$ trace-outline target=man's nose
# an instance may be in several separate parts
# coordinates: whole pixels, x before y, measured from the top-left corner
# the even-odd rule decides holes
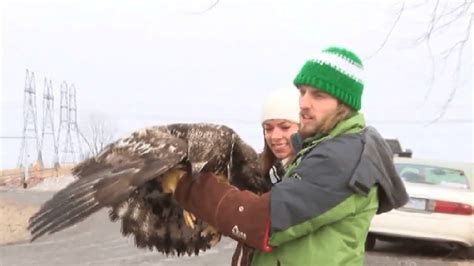
[[[310,106],[309,95],[310,94],[305,92],[300,95],[299,102],[300,110],[308,109]]]

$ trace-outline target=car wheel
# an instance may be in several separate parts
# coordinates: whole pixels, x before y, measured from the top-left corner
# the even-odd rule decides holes
[[[365,249],[366,251],[370,251],[374,249],[375,248],[376,240],[376,236],[373,234],[369,233],[367,236],[365,243]]]

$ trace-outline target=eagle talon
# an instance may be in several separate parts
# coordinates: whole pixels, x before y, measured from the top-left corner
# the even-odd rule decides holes
[[[164,193],[169,193],[174,194],[175,191],[178,183],[181,178],[186,174],[186,171],[185,171],[181,169],[174,169],[164,176],[163,175],[162,184],[162,188]]]
[[[196,217],[191,213],[184,210],[183,211],[183,218],[185,222],[186,225],[192,229],[194,229],[194,221],[196,221]]]
[[[208,225],[201,233],[201,237],[214,236],[218,236],[216,237],[212,237],[210,243],[211,246],[213,246],[217,244],[220,240],[220,234],[218,230],[214,227],[210,225]]]

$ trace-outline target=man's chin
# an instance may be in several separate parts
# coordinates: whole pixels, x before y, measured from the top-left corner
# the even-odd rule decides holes
[[[316,131],[316,127],[307,125],[302,125],[299,130],[299,134],[301,135],[303,139],[315,135]]]

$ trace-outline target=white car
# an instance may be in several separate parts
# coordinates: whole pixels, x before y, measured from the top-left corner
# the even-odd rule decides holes
[[[395,157],[394,161],[398,172],[403,180],[410,198],[406,205],[398,209],[379,215],[375,216],[370,226],[365,249],[370,250],[375,247],[376,239],[387,240],[394,240],[402,238],[427,240],[446,243],[453,246],[474,247],[474,181],[474,163],[453,163],[437,161]]]

